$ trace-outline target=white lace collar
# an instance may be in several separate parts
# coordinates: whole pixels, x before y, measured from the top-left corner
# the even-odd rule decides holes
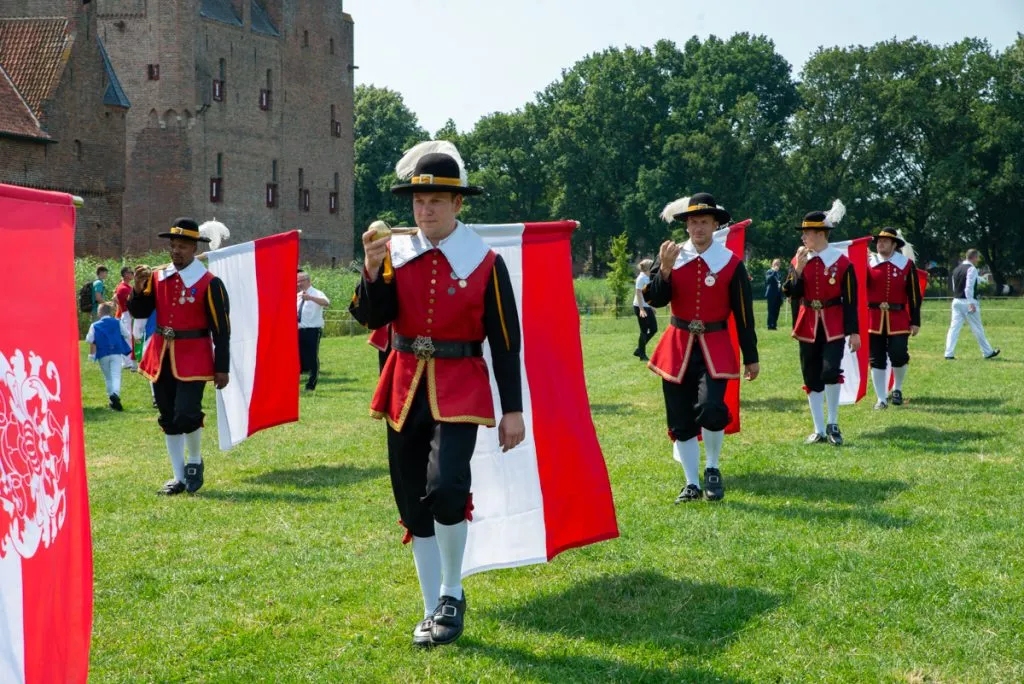
[[[909,260],[906,256],[899,252],[895,252],[887,259],[883,258],[875,252],[870,255],[870,265],[873,267],[887,262],[901,270],[905,268]]]
[[[690,240],[682,245],[680,253],[674,265],[673,270],[680,268],[698,257],[702,259],[712,273],[717,273],[729,263],[733,253],[718,241],[714,240],[709,248],[702,253],[698,253]]]
[[[207,271],[206,267],[198,259],[194,259],[190,264],[180,271],[177,270],[173,263],[169,265],[161,271],[161,280],[165,280],[178,273],[186,287],[192,287]]]
[[[455,230],[440,242],[437,247],[444,255],[456,275],[461,279],[468,278],[484,260],[490,249],[479,235],[460,221],[458,221]],[[396,269],[400,268],[433,249],[434,245],[424,235],[422,230],[413,235],[393,235],[390,244],[392,265]]]
[[[809,251],[808,262],[809,262],[815,258],[819,258],[822,261],[825,268],[830,268],[839,258],[844,253],[840,250],[830,245],[827,248],[820,252]]]

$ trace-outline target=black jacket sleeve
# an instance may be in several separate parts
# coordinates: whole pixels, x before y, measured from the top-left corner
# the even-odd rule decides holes
[[[667,305],[671,302],[672,288],[670,280],[662,279],[660,263],[652,269],[649,282],[642,291],[645,301],[653,307],[663,307]]]
[[[841,297],[843,301],[844,333],[848,335],[859,333],[858,316],[858,299],[856,278],[853,265],[851,263],[847,268],[842,278]]]
[[[364,326],[374,330],[382,327],[394,321],[398,315],[398,301],[396,275],[392,270],[392,275],[388,278],[384,277],[385,266],[382,264],[375,280],[371,282],[367,279],[365,272],[357,286],[349,307],[350,312],[354,319]]]
[[[485,295],[484,308],[484,326],[486,337],[490,345],[492,364],[503,414],[523,411],[520,358],[521,348],[521,333],[516,302],[507,268],[499,255],[494,263]]]
[[[804,284],[802,275],[797,272],[795,268],[791,268],[788,276],[782,287],[783,294],[787,297],[797,300],[803,296],[804,292]]]
[[[155,310],[156,303],[153,291],[153,285],[156,275],[154,272],[141,293],[136,291],[133,287],[129,295],[128,304],[128,310],[132,317],[138,319],[147,319]]]
[[[752,291],[748,274],[744,264],[740,261],[729,284],[731,309],[733,313],[744,364],[758,363],[757,339],[754,324],[754,319],[752,303]]]
[[[209,328],[212,334],[214,346],[214,372],[219,373],[228,373],[230,369],[230,336],[229,303],[227,291],[222,281],[214,276],[209,285],[207,291],[206,311]]]
[[[921,323],[921,313],[922,295],[920,289],[920,282],[917,269],[915,264],[912,260],[909,265],[909,271],[907,281],[907,299],[911,325],[920,327]]]

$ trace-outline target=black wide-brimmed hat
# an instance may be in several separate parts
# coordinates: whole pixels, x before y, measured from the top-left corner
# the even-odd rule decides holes
[[[455,146],[447,141],[426,141],[415,146],[409,150],[396,166],[396,172],[399,178],[408,181],[391,187],[392,193],[402,195],[417,193],[442,192],[459,193],[465,195],[478,195],[484,191],[481,187],[469,185],[464,164]]]
[[[695,193],[690,198],[682,198],[667,205],[662,215],[664,219],[669,217],[673,220],[682,221],[690,216],[707,215],[713,215],[718,225],[722,225],[728,223],[731,217],[728,211],[718,204],[710,193]]]
[[[200,233],[198,223],[190,218],[182,217],[175,220],[171,228],[166,232],[160,233],[157,237],[164,238],[174,238],[190,240],[197,242],[210,243],[210,238],[204,236]]]
[[[846,209],[841,200],[835,199],[830,210],[826,211],[814,211],[807,213],[797,230],[810,230],[829,231],[845,217]]]
[[[883,227],[879,232],[873,235],[873,239],[877,241],[880,238],[891,238],[896,244],[896,249],[901,250],[906,245],[906,241],[901,237],[896,229],[889,227]]]

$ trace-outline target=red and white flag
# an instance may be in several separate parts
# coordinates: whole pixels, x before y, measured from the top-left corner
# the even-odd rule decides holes
[[[219,446],[226,451],[258,431],[298,420],[299,400],[299,368],[298,339],[295,308],[295,279],[297,270],[299,235],[297,230],[208,252],[207,258],[209,271],[222,280],[228,293],[231,332],[230,351],[231,362],[228,387],[217,392]]]
[[[75,212],[71,196],[0,184],[0,292],[20,293],[32,282],[34,297],[51,305],[18,307],[16,315],[7,315],[0,329],[0,682],[86,682],[92,619],[92,554],[84,450],[83,421],[74,271]],[[46,278],[39,278],[40,266],[45,266]]]
[[[745,220],[716,231],[713,235],[714,240],[722,244],[743,262],[745,258],[745,230],[751,223],[750,219]],[[725,434],[733,434],[739,432],[741,427],[740,414],[740,395],[741,379],[728,379],[725,396],[725,402],[730,411],[731,419],[725,430]],[[734,318],[731,314],[728,320],[729,336],[736,355],[740,359],[740,351],[738,337]]]
[[[562,551],[619,536],[608,474],[592,420],[584,378],[578,313],[572,281],[570,239],[578,224],[572,220],[563,222],[470,226],[505,260],[515,292],[522,332],[522,371],[524,416],[527,432],[525,441],[507,453],[500,453],[497,430],[480,429],[472,462],[474,507],[463,568],[464,576],[491,569],[546,562]],[[491,379],[496,415],[501,415],[493,373]],[[485,355],[490,366],[490,350],[485,344]]]
[[[918,280],[920,293],[923,301],[924,295],[927,287],[929,275],[926,270],[916,269],[916,273]],[[886,369],[887,379],[886,383],[887,387],[890,392],[894,387],[895,379],[892,370],[891,361],[887,358],[886,360],[887,364]]]
[[[830,246],[837,248],[850,260],[857,283],[858,323],[861,346],[857,352],[852,352],[849,347],[847,336],[844,346],[844,357],[842,362],[843,380],[841,385],[840,404],[845,405],[858,403],[866,395],[869,375],[869,315],[867,289],[868,245],[873,236],[865,236],[851,240],[830,243]]]

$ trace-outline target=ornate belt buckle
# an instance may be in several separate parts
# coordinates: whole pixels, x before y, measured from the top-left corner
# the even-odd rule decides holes
[[[705,326],[703,321],[699,320],[694,320],[689,322],[688,329],[689,332],[694,335],[700,335],[705,333]]]
[[[161,333],[164,338],[168,340],[172,340],[175,339],[175,334],[173,328],[162,328]]]
[[[824,305],[822,301],[817,299],[811,300],[811,306],[813,310],[819,311],[823,309]]]
[[[878,307],[882,310],[889,310],[891,305],[887,302],[882,302]]]
[[[432,358],[435,350],[431,337],[423,336],[417,336],[412,344],[412,350],[417,359],[426,360]]]

